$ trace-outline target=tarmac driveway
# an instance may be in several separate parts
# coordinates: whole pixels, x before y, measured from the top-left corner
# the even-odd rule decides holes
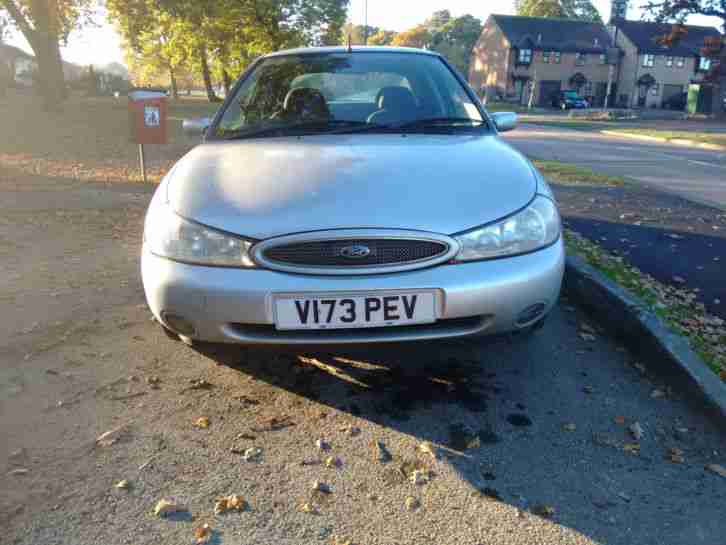
[[[193,529],[208,522],[214,531],[211,542],[235,544],[307,543],[406,544],[563,544],[567,543],[716,544],[726,535],[726,478],[704,469],[706,464],[726,464],[726,437],[600,330],[595,321],[563,301],[542,330],[527,342],[510,344],[505,341],[404,345],[320,353],[247,350],[193,350],[164,336],[146,311],[137,267],[142,215],[151,191],[137,184],[95,185],[37,178],[12,181],[7,176],[0,187],[0,314],[0,469],[0,521],[4,542],[28,544],[193,544]],[[245,512],[214,516],[214,499],[225,494],[241,494],[249,505]],[[163,497],[175,500],[188,510],[166,519],[153,515],[154,504]],[[643,435],[639,440],[627,429],[637,421]],[[327,493],[311,489],[316,480],[330,489]],[[114,432],[100,443],[95,440],[106,431]],[[434,455],[419,447],[430,441]],[[127,479],[128,489],[114,486]]]

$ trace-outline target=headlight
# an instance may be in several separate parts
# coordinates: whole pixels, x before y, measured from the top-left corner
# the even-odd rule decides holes
[[[455,261],[471,261],[488,259],[531,252],[547,246],[555,242],[560,235],[561,227],[559,214],[555,203],[548,198],[538,195],[527,208],[503,220],[468,232],[454,237],[461,245],[460,253],[456,256]]]
[[[256,267],[248,253],[252,243],[240,238],[228,235],[183,219],[172,211],[169,205],[161,205],[151,209],[145,219],[144,240],[153,254],[162,257],[193,264],[247,268]]]

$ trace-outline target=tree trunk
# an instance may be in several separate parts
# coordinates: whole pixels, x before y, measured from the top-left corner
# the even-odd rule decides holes
[[[208,61],[206,46],[203,45],[199,47],[199,54],[203,78],[208,100],[211,102],[218,102],[221,100],[216,95],[213,86]]]
[[[232,81],[230,76],[226,69],[222,69],[223,83],[223,84],[225,91],[225,95],[229,95],[232,85]]]
[[[170,82],[171,92],[171,96],[173,100],[178,100],[179,96],[177,82],[174,70],[170,65],[169,70]]]
[[[37,85],[43,101],[44,110],[55,111],[59,110],[62,103],[68,96],[68,92],[66,88],[62,62],[57,38],[46,36],[37,36],[33,48],[38,66]]]
[[[4,6],[34,51],[38,68],[37,84],[46,110],[58,110],[62,101],[67,98],[68,94],[65,83],[59,45],[60,25],[57,2],[45,2],[41,0],[35,0],[28,3],[28,18],[13,0],[0,0],[0,5]],[[30,25],[30,20],[34,22],[34,27]]]

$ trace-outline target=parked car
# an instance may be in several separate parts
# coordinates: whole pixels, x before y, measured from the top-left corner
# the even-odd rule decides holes
[[[566,90],[558,93],[553,99],[552,106],[563,110],[576,109],[585,109],[590,107],[589,101],[579,96],[576,90]]]
[[[688,96],[688,93],[684,92],[682,93],[676,94],[663,101],[662,107],[665,109],[682,111],[686,109]]]
[[[204,141],[176,164],[157,188],[145,220],[142,273],[148,305],[166,331],[187,341],[256,344],[326,344],[404,341],[535,331],[558,300],[564,266],[564,253],[558,209],[547,183],[528,160],[497,136],[516,127],[515,113],[487,113],[469,86],[438,53],[400,48],[333,48],[285,50],[261,58],[243,75],[213,119],[185,122],[188,132],[204,131]]]

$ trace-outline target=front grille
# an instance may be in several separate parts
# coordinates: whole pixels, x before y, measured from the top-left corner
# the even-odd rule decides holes
[[[400,239],[342,239],[291,243],[263,250],[264,258],[272,262],[291,265],[317,267],[359,267],[403,265],[435,258],[447,252],[450,248],[445,243],[426,240]],[[365,248],[370,252],[366,255],[357,257],[346,257],[346,253],[350,254],[350,248]]]

